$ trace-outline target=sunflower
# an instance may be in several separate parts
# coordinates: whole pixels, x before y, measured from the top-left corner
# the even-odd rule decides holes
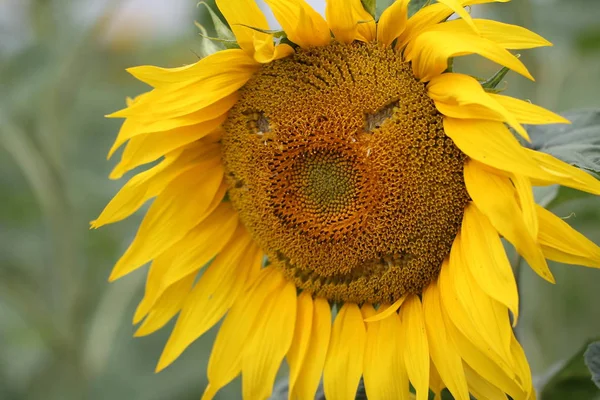
[[[511,243],[537,274],[553,283],[546,259],[592,267],[600,266],[600,248],[534,201],[532,186],[558,184],[600,195],[600,183],[592,176],[549,155],[527,148],[528,135],[522,124],[568,123],[563,117],[527,102],[496,93],[471,76],[452,71],[449,59],[475,53],[533,80],[527,68],[509,51],[551,45],[545,39],[521,27],[471,17],[463,7],[494,0],[439,0],[408,17],[408,0],[396,0],[376,21],[359,0],[327,0],[325,19],[302,0],[266,0],[285,34],[272,32],[254,0],[216,0],[238,42],[190,65],[169,69],[141,65],[127,71],[153,88],[129,102],[128,107],[109,116],[126,118],[109,156],[126,143],[120,161],[110,176],[115,179],[144,164],[156,162],[130,179],[92,225],[96,227],[124,219],[154,198],[131,245],[112,270],[111,282],[151,262],[144,295],[135,313],[136,336],[151,334],[179,314],[156,370],[163,370],[200,336],[223,319],[208,364],[208,384],[203,399],[209,399],[241,373],[244,399],[269,398],[283,358],[289,364],[289,398],[313,399],[322,378],[326,399],[353,399],[361,376],[369,399],[408,399],[413,388],[418,400],[447,388],[456,399],[521,399],[536,398],[526,357],[512,330],[519,312],[517,285],[500,237]]]

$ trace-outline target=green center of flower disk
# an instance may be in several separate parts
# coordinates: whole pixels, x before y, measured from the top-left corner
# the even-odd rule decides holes
[[[410,66],[395,51],[373,44],[355,43],[347,45],[334,42],[328,46],[297,50],[293,56],[265,65],[240,91],[241,96],[224,125],[223,158],[229,185],[229,198],[252,237],[268,255],[270,263],[284,272],[299,288],[334,301],[392,303],[406,293],[418,293],[436,277],[459,229],[468,198],[463,179],[463,165],[466,158],[444,133],[442,117],[427,94],[425,86],[413,76]]]

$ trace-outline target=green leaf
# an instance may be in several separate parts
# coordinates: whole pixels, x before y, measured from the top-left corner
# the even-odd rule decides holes
[[[589,345],[584,355],[584,360],[592,376],[592,380],[599,389],[600,387],[600,340]]]
[[[584,354],[588,346],[592,342],[588,342],[570,359],[560,363],[552,369],[549,375],[544,378],[545,383],[539,397],[544,400],[562,400],[566,399],[575,400],[591,400],[600,398],[600,391],[594,384],[591,379],[591,373],[584,361]]]
[[[361,0],[361,2],[365,10],[374,18],[376,17],[376,5],[377,1],[375,0]]]
[[[576,46],[579,51],[583,54],[593,54],[600,50],[600,28],[593,26],[591,26],[583,29],[585,30],[577,35],[576,40]]]
[[[199,5],[205,6],[208,11],[215,29],[216,34],[218,39],[220,39],[225,42],[236,42],[235,36],[227,24],[224,23],[210,6],[210,5],[204,2],[200,2]]]
[[[480,82],[483,88],[488,92],[498,92],[504,89],[498,90],[496,88],[502,81],[506,75],[509,71],[509,68],[503,67],[491,77],[485,81]]]
[[[561,114],[572,122],[570,125],[560,124],[531,126],[527,127],[532,140],[531,146],[535,149],[552,155],[570,164],[595,173],[600,173],[600,110],[579,110]]]
[[[263,29],[248,25],[244,24],[240,24],[238,25],[243,26],[258,32],[269,34],[273,35],[275,39],[283,39],[287,38],[287,35],[284,30],[271,30]]]
[[[375,2],[376,4],[376,8],[375,6],[376,12],[375,18],[377,21],[385,9],[387,9],[390,5],[394,3],[394,0],[376,0]],[[365,9],[367,9],[368,10],[366,6]]]
[[[408,9],[408,13],[409,17],[413,15],[422,8],[432,3],[434,1],[430,0],[411,0],[409,3]]]
[[[201,59],[216,52],[225,49],[226,45],[221,42],[220,39],[214,38],[210,38],[207,33],[207,30],[203,26],[196,22],[194,23],[200,31],[200,35],[202,38],[200,46],[200,53],[199,55]]]

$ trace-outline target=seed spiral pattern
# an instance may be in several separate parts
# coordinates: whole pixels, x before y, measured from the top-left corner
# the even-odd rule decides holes
[[[240,90],[241,98],[230,112],[224,125],[223,158],[229,186],[229,197],[251,235],[267,254],[271,263],[281,269],[299,288],[335,301],[390,303],[407,293],[418,293],[436,277],[459,229],[464,209],[469,199],[462,176],[465,156],[444,133],[442,117],[427,94],[424,84],[415,79],[408,64],[396,52],[373,43],[333,44],[329,46],[298,50],[293,56],[267,64]]]

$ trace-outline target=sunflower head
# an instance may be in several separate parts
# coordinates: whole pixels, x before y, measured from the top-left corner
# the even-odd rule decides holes
[[[345,44],[333,41],[330,45],[297,50],[293,55],[265,66],[240,90],[240,99],[231,110],[224,125],[223,157],[230,198],[244,225],[272,262],[302,289],[334,301],[382,303],[395,301],[407,293],[418,293],[435,278],[459,228],[468,197],[462,176],[465,156],[443,132],[443,121],[425,87],[414,75],[399,53],[376,42]]]
[[[176,68],[138,67],[128,70],[153,88],[111,116],[126,118],[111,153],[128,142],[111,177],[117,178],[133,168],[160,159],[156,165],[132,178],[93,223],[94,227],[121,220],[136,211],[147,199],[154,198],[133,242],[115,266],[110,279],[116,279],[151,261],[145,292],[133,320],[140,325],[137,335],[153,333],[178,314],[177,322],[159,362],[159,370],[170,364],[195,340],[224,317],[208,366],[207,399],[241,373],[244,399],[264,399],[270,395],[278,368],[285,356],[290,367],[289,398],[313,399],[322,376],[327,399],[352,399],[362,376],[369,398],[409,399],[411,384],[420,400],[447,387],[456,399],[499,398],[529,399],[534,397],[529,368],[522,349],[510,329],[518,315],[518,292],[500,237],[510,242],[538,274],[553,282],[545,258],[589,266],[600,265],[600,249],[553,214],[534,203],[531,186],[557,183],[600,195],[600,184],[591,176],[548,155],[524,148],[511,132],[529,140],[523,124],[567,123],[563,118],[530,103],[496,93],[471,76],[452,71],[449,59],[476,53],[531,79],[531,75],[511,50],[544,46],[550,43],[526,29],[489,20],[473,19],[463,8],[482,0],[441,0],[408,17],[408,0],[397,0],[379,16],[370,15],[359,0],[327,0],[325,19],[302,0],[265,0],[282,27],[285,38],[272,32],[254,0],[217,0],[236,43],[190,65]],[[454,12],[459,18],[447,21]]]

